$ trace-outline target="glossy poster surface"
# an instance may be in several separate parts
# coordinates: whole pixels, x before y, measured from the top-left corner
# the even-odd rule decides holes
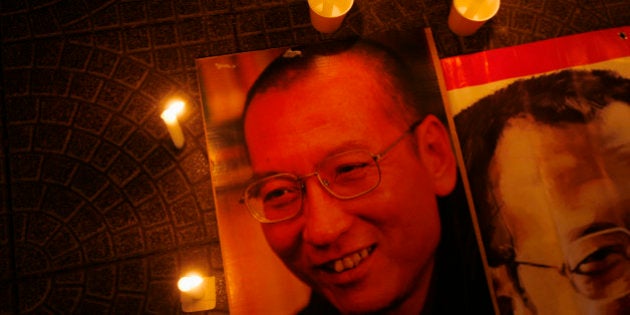
[[[466,178],[480,230],[494,291],[501,314],[629,314],[630,308],[630,129],[630,27],[621,27],[441,60],[451,117],[456,127],[456,140],[467,174]]]
[[[320,314],[381,312],[391,308],[406,313],[462,313],[472,310],[486,315],[494,310],[475,231],[454,152],[435,67],[438,61],[429,31],[418,30],[407,33],[390,33],[368,38],[326,43],[320,46],[283,48],[198,59],[197,65],[204,105],[204,116],[219,229],[231,314]]]

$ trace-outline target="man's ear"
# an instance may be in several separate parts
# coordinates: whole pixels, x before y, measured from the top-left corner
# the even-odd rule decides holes
[[[433,179],[436,195],[443,196],[450,194],[454,190],[457,175],[455,158],[452,149],[449,134],[446,128],[438,118],[432,115],[428,115],[416,129],[414,134],[417,140],[420,157],[429,174]]]

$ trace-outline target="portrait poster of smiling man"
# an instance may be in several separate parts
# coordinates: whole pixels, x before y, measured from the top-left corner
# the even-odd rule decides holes
[[[630,314],[630,107],[630,27],[622,27],[564,37],[441,60],[450,108],[476,213],[496,298],[501,314]]]
[[[494,313],[498,306],[492,298],[478,234],[469,208],[454,146],[435,67],[440,65],[429,30],[415,30],[295,47],[285,47],[198,59],[196,63],[204,106],[204,117],[221,247],[231,314],[327,314],[368,313],[432,314]]]

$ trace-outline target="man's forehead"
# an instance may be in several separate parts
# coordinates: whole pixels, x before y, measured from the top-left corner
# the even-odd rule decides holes
[[[261,166],[263,161],[273,162],[283,160],[293,160],[292,156],[307,156],[316,160],[340,147],[347,147],[342,143],[362,141],[374,145],[374,150],[382,149],[377,145],[390,138],[392,134],[398,134],[406,125],[394,118],[392,112],[399,111],[389,95],[380,92],[371,84],[364,83],[340,85],[318,85],[318,80],[306,80],[310,81],[291,90],[281,89],[271,89],[255,97],[252,101],[245,122],[245,138],[252,163],[256,166]],[[269,160],[269,149],[274,151],[274,160]],[[364,144],[364,150],[369,148]],[[327,91],[328,88],[336,91]]]
[[[608,150],[615,151],[624,156],[630,160],[630,104],[623,102],[615,101],[602,110],[595,122],[600,127],[601,140],[606,146]]]
[[[521,177],[521,180],[529,182],[541,182],[552,180],[557,184],[561,185],[571,182],[580,182],[590,180],[592,176],[601,176],[602,168],[613,161],[630,161],[630,123],[630,108],[626,103],[616,102],[609,105],[599,113],[595,119],[588,123],[559,123],[555,125],[544,124],[536,122],[530,117],[511,118],[506,125],[495,151],[493,161],[503,175]]]
[[[402,96],[393,95],[384,79],[385,73],[377,73],[373,67],[361,62],[356,63],[342,56],[337,60],[337,56],[324,56],[321,61],[308,69],[289,70],[291,79],[289,81],[272,84],[252,97],[245,116],[245,124],[249,123],[249,119],[262,113],[276,112],[280,111],[284,114],[291,114],[295,112],[310,112],[335,116],[335,111],[377,111],[388,116],[390,112],[400,112],[398,99]],[[279,76],[274,79],[279,80]],[[330,115],[326,114],[330,110]]]

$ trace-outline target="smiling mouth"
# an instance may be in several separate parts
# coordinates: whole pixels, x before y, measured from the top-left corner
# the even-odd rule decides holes
[[[356,267],[366,258],[373,252],[375,246],[371,246],[352,253],[341,258],[327,263],[322,266],[323,269],[329,272],[333,272],[340,273],[345,271]]]

